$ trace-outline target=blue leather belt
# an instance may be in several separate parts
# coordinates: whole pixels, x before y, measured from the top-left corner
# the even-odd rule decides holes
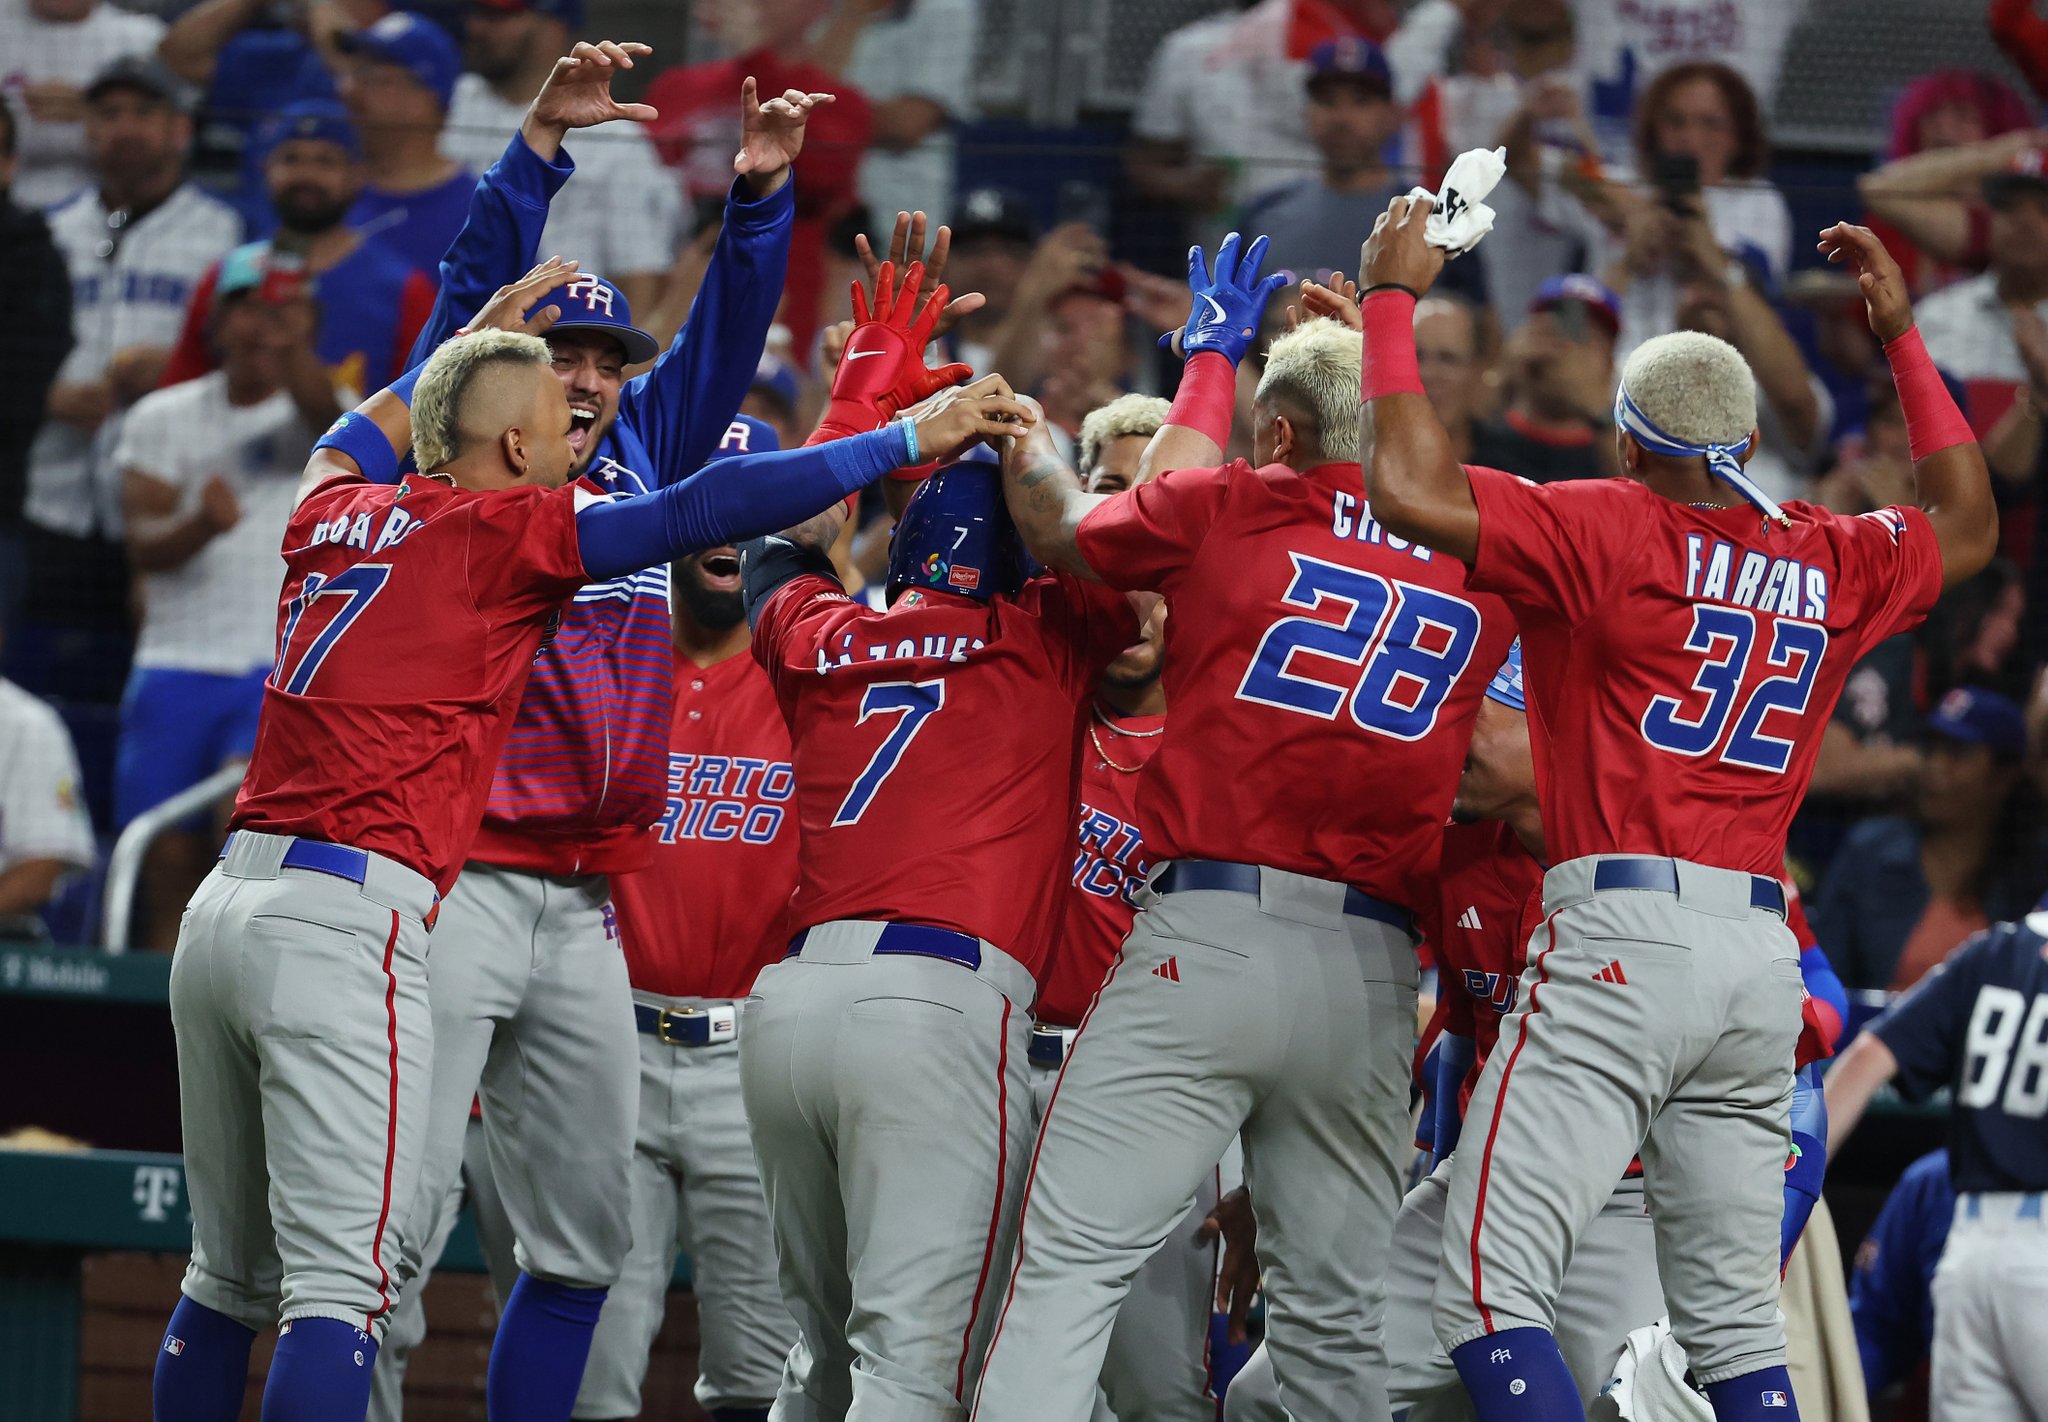
[[[1027,1049],[1028,1061],[1034,1065],[1046,1068],[1058,1068],[1063,1064],[1069,1045],[1069,1030],[1050,1025],[1034,1024]]]
[[[305,839],[295,839],[283,856],[280,866],[331,875],[363,886],[368,874],[368,854],[358,849]],[[219,857],[225,859],[235,836],[231,832],[225,840]]]
[[[1261,890],[1259,867],[1255,865],[1196,859],[1170,861],[1153,886],[1161,894],[1195,891],[1215,891],[1239,893],[1257,897]],[[1406,909],[1347,886],[1344,891],[1343,914],[1371,919],[1412,932],[1412,916]]]
[[[711,1009],[700,1008],[666,1009],[635,1002],[634,1009],[637,1030],[670,1045],[696,1047],[731,1041],[736,1037],[738,1010],[733,1004]]]
[[[1676,862],[1668,858],[1628,857],[1601,860],[1595,868],[1593,886],[1596,892],[1615,890],[1644,890],[1678,895],[1680,886]],[[1782,918],[1787,914],[1784,887],[1777,879],[1751,874],[1750,907],[1771,911]]]
[[[977,971],[982,961],[980,941],[972,936],[932,926],[912,923],[889,923],[884,925],[872,951],[875,955],[904,955],[933,957],[953,962]],[[800,955],[809,929],[792,939],[787,956],[794,957]]]

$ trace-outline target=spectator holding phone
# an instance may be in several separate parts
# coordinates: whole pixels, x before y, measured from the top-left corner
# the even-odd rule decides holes
[[[1504,402],[1500,415],[1479,425],[1473,436],[1472,463],[1514,471],[1538,483],[1619,475],[1612,429],[1613,351],[1621,317],[1618,298],[1597,280],[1582,273],[1554,277],[1540,288],[1526,320],[1507,339],[1500,357]]]
[[[251,751],[264,680],[274,658],[277,592],[284,570],[279,550],[303,467],[316,438],[340,413],[326,369],[314,349],[314,315],[299,283],[279,283],[265,265],[265,244],[237,248],[220,265],[210,327],[221,369],[148,395],[131,410],[113,459],[122,472],[128,555],[138,577],[144,612],[122,718],[116,782],[116,819],[122,824]],[[153,842],[143,869],[144,920],[132,942],[167,952],[175,942],[181,910],[210,864],[217,841],[203,817]]]
[[[1615,356],[1619,363],[1647,337],[1676,329],[1681,284],[1691,275],[1708,275],[1730,284],[1760,283],[1771,290],[1784,280],[1791,261],[1791,218],[1783,196],[1765,177],[1770,153],[1762,112],[1754,91],[1738,72],[1720,63],[1696,62],[1665,69],[1644,91],[1634,119],[1634,181],[1595,181],[1580,171],[1564,176],[1565,186],[1580,197],[1599,223],[1587,232],[1598,254],[1593,269],[1621,296],[1623,319]]]

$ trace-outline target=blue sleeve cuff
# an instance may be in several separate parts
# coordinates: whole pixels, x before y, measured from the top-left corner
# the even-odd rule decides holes
[[[516,131],[503,154],[491,170],[498,175],[499,185],[510,194],[545,207],[576,170],[566,147],[559,149],[556,159],[549,161],[541,158],[526,141],[522,133]]]
[[[390,393],[397,397],[410,409],[413,402],[414,391],[426,364],[423,361],[406,372],[388,388]]]
[[[725,220],[741,231],[762,231],[793,219],[796,181],[794,175],[774,192],[763,198],[753,198],[749,194],[744,177],[735,177],[726,202]]]
[[[910,445],[911,431],[908,421],[898,419],[880,429],[849,438],[827,442],[822,446],[829,466],[847,494],[852,494],[899,468],[904,468],[915,461]]]

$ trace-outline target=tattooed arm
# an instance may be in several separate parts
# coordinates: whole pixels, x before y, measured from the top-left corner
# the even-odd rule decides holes
[[[1078,545],[1077,530],[1084,516],[1110,496],[1085,494],[1075,473],[1060,456],[1049,435],[1047,422],[1028,397],[1019,397],[1033,406],[1035,419],[1028,434],[1007,440],[1003,460],[1003,476],[1007,505],[1024,543],[1034,557],[1049,567],[1097,582],[1104,580],[1087,562]]]

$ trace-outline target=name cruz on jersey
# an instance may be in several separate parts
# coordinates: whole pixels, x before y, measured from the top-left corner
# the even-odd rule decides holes
[[[795,783],[791,762],[748,757],[670,753],[666,802],[655,828],[662,844],[688,839],[769,844],[781,833]]]
[[[1084,892],[1104,899],[1120,899],[1135,907],[1137,893],[1143,886],[1151,864],[1142,854],[1142,836],[1138,827],[1116,816],[1082,802],[1078,822],[1078,847],[1071,882]]]

